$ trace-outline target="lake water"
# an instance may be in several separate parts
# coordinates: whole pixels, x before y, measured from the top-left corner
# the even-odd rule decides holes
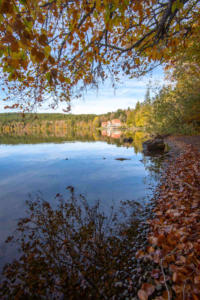
[[[0,253],[0,268],[2,268],[3,264],[13,258],[13,253],[4,242],[8,235],[14,232],[18,219],[24,216],[26,208],[25,202],[31,194],[33,197],[37,192],[41,192],[44,198],[53,204],[56,193],[67,194],[66,186],[74,186],[76,193],[83,194],[91,204],[98,199],[99,199],[104,210],[108,210],[110,205],[118,206],[121,200],[125,200],[148,201],[148,197],[152,194],[148,187],[155,183],[155,179],[151,176],[142,161],[143,157],[141,153],[135,153],[133,147],[118,147],[115,145],[100,141],[94,142],[75,142],[64,142],[60,144],[51,143],[38,144],[0,145]],[[116,160],[116,158],[127,158],[124,161]]]

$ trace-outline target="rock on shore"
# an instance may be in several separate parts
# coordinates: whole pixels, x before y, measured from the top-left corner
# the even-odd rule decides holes
[[[156,138],[148,140],[143,143],[143,153],[146,155],[156,154],[159,153],[159,154],[164,152],[165,148],[165,144],[163,138],[159,137],[156,137]]]

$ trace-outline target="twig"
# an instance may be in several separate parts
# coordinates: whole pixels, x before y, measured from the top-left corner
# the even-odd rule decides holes
[[[184,284],[183,291],[183,300],[185,300],[185,291],[186,283],[187,279]]]
[[[184,181],[182,182],[191,189],[197,191],[198,191],[198,189],[192,186],[188,183]]]
[[[164,282],[168,295],[168,300],[171,300],[170,292],[166,281],[166,277],[163,266],[162,261],[163,263],[163,259],[161,259],[161,265],[160,263],[161,267],[161,270],[164,278]]]

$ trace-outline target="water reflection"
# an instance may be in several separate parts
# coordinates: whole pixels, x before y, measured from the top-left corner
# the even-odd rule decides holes
[[[102,130],[101,132],[102,136],[105,136],[110,137],[114,139],[120,139],[121,135],[122,135],[122,131],[120,130],[112,130],[106,129],[108,130]]]
[[[160,170],[155,162],[143,157],[141,153],[142,143],[148,136],[143,132],[133,132],[121,131],[103,132],[86,128],[80,130],[70,129],[60,130],[55,126],[48,125],[33,130],[27,127],[23,128],[19,127],[15,132],[0,132],[0,186],[1,190],[0,201],[0,266],[16,257],[15,246],[5,248],[4,240],[16,227],[17,220],[25,215],[25,202],[28,194],[40,190],[48,201],[43,201],[41,194],[28,203],[28,216],[19,223],[17,231],[19,235],[15,239],[21,251],[21,258],[6,268],[7,281],[1,289],[3,295],[10,295],[12,300],[14,291],[19,299],[30,299],[36,290],[38,294],[37,299],[44,298],[52,299],[66,295],[76,300],[87,294],[87,298],[110,299],[123,290],[130,290],[130,295],[134,295],[139,277],[137,261],[134,256],[137,249],[145,240],[144,236],[146,229],[144,222],[147,212],[143,205],[143,199],[152,196],[148,189],[147,180],[153,186],[158,178],[155,174]],[[70,188],[71,197],[66,199],[57,193],[56,202],[53,197],[57,192],[64,193],[67,184],[75,187],[77,194],[82,194],[86,196],[74,196],[74,191]],[[122,212],[119,208],[120,200],[132,200],[127,202],[129,214],[120,219]],[[109,208],[113,202],[118,212],[118,218]],[[125,294],[116,299],[125,299]],[[125,158],[128,160],[116,160],[116,158]],[[124,277],[123,288],[120,282]],[[97,205],[96,201],[97,197],[100,201]],[[112,225],[107,223],[112,220]]]
[[[69,186],[70,197],[66,198],[58,193],[55,198],[56,203],[54,207],[39,194],[27,202],[27,216],[19,221],[15,236],[8,238],[8,242],[17,243],[21,257],[4,267],[4,278],[0,290],[1,300],[5,297],[19,299],[79,299],[83,298],[88,299],[124,299],[125,294],[130,297],[135,295],[141,279],[141,274],[147,277],[151,269],[151,265],[140,265],[135,256],[137,249],[143,247],[146,242],[145,238],[147,229],[145,222],[149,215],[149,208],[135,201],[130,201],[122,203],[121,209],[110,208],[108,215],[102,208],[99,200],[92,206],[84,196],[75,194],[73,186]]]
[[[148,137],[147,133],[138,131],[130,132],[128,130],[112,129],[97,130],[92,127],[90,123],[83,123],[84,126],[80,127],[72,126],[67,126],[66,122],[59,120],[61,121],[45,121],[29,123],[26,124],[18,122],[14,125],[5,125],[0,127],[0,144],[29,144],[52,143],[58,143],[78,141],[85,142],[104,141],[110,144],[114,144],[120,146],[133,147],[136,154],[137,153],[142,151],[142,144]],[[126,143],[126,138],[131,138],[132,142],[130,143]]]
[[[159,182],[163,168],[163,162],[165,161],[166,157],[167,154],[165,153],[163,154],[151,156],[143,156],[142,160],[141,161],[144,165],[145,169],[148,170],[150,177],[154,179],[156,181],[154,182]]]

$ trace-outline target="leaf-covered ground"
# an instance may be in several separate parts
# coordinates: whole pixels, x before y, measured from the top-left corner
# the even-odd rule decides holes
[[[149,245],[145,252],[139,251],[138,256],[147,258],[152,260],[158,265],[152,272],[148,282],[143,284],[138,292],[138,296],[140,300],[153,299],[159,300],[172,299],[192,299],[196,300],[200,299],[200,152],[191,146],[184,144],[185,149],[167,169],[163,176],[161,184],[159,188],[159,194],[154,212],[155,216],[154,219],[149,221],[151,232],[149,235]],[[180,142],[177,146],[181,147]]]

